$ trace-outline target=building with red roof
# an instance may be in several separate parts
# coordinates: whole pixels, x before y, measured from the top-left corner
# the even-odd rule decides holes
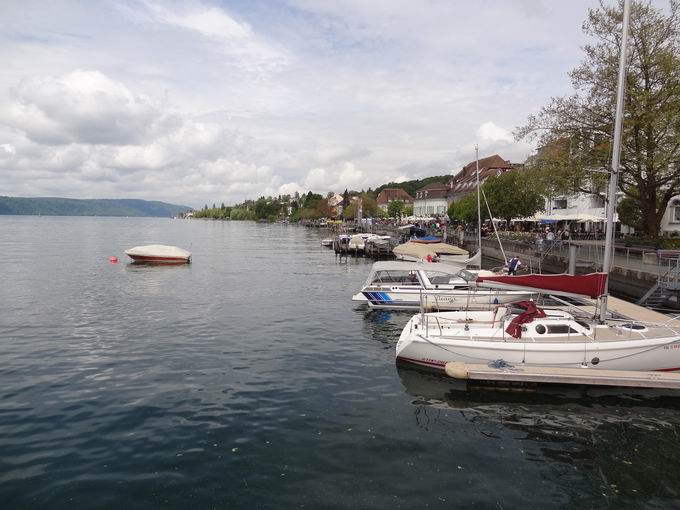
[[[376,199],[377,204],[382,210],[387,211],[390,202],[397,201],[402,201],[406,205],[410,206],[413,205],[413,199],[405,190],[398,188],[386,188],[379,193]]]

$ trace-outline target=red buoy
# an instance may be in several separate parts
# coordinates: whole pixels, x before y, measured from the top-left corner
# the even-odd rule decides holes
[[[109,261],[113,264],[119,263],[118,262],[118,258],[115,256],[111,256],[109,259]]]
[[[431,254],[428,254],[426,258],[427,262],[430,263],[433,261],[433,258]]]

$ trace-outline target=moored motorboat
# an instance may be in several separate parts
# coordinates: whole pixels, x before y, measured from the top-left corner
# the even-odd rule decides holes
[[[475,280],[479,274],[495,275],[488,271],[473,272],[465,270],[465,265],[461,263],[430,263],[403,261],[386,261],[374,263],[368,278],[360,292],[353,296],[353,301],[366,303],[372,309],[417,310],[422,307],[427,310],[489,309],[499,304],[531,298],[537,295],[536,291],[514,290],[501,290],[476,287]]]
[[[135,263],[176,264],[190,263],[192,254],[188,251],[175,246],[163,245],[147,245],[143,246],[137,246],[127,250],[125,252]]]

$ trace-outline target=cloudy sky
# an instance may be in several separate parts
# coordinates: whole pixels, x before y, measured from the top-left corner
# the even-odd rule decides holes
[[[481,156],[497,153],[517,163],[532,151],[528,143],[514,141],[510,132],[551,97],[569,92],[568,70],[578,64],[585,38],[580,29],[588,8],[596,6],[596,0],[494,0],[474,1],[452,0],[189,0],[170,2],[151,0],[10,0],[3,2],[0,39],[0,195],[155,199],[194,206],[223,201],[228,204],[265,195],[311,190],[322,193],[372,187],[388,182],[455,172],[474,157],[474,144],[479,144]]]

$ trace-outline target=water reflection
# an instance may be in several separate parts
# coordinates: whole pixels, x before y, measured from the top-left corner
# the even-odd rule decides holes
[[[371,310],[364,305],[356,308],[356,312],[364,315],[363,327],[364,331],[369,338],[381,343],[390,348],[394,348],[401,333],[404,327],[413,315],[413,311]]]
[[[187,270],[191,268],[191,264],[184,263],[180,264],[174,264],[170,263],[166,264],[162,263],[152,263],[140,261],[133,261],[125,264],[125,270],[133,272],[157,272],[171,270]]]
[[[563,476],[579,478],[579,484],[587,482],[593,492],[587,504],[597,501],[598,491],[609,504],[614,500],[625,506],[643,501],[650,504],[680,503],[680,461],[675,453],[680,436],[680,393],[655,390],[631,390],[573,387],[544,387],[532,392],[502,391],[467,386],[464,382],[453,380],[445,376],[399,365],[397,371],[406,392],[412,399],[414,417],[419,428],[425,431],[450,419],[450,411],[457,411],[479,436],[503,440],[504,448],[509,446],[508,440],[516,442],[537,462],[547,462]]]

